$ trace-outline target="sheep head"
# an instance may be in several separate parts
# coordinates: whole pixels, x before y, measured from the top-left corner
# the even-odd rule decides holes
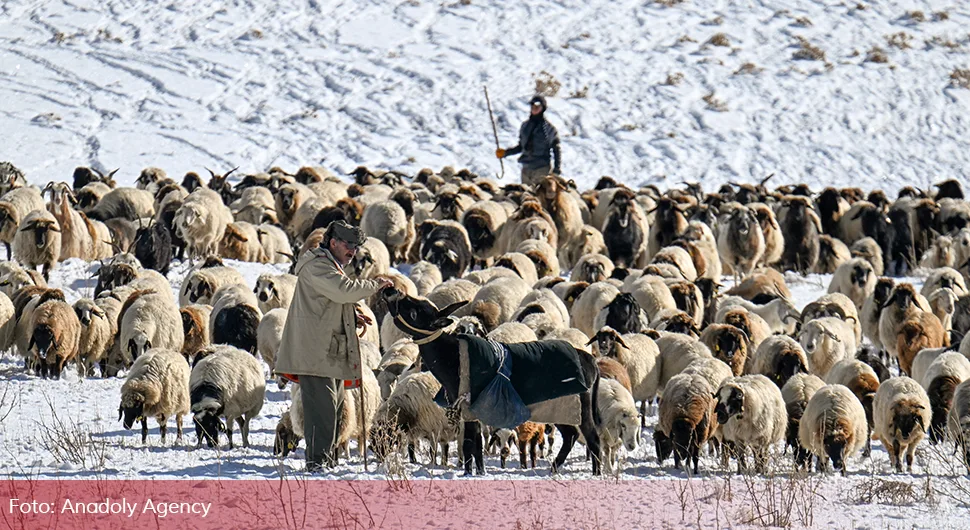
[[[900,284],[894,288],[892,293],[882,307],[886,308],[894,304],[898,310],[904,311],[910,308],[916,301],[916,292],[912,285],[908,284]]]
[[[607,315],[605,324],[622,333],[637,333],[641,331],[642,325],[640,318],[640,307],[634,296],[630,293],[621,293],[615,297],[613,301],[606,307]]]
[[[129,354],[132,361],[136,360],[140,356],[153,347],[151,340],[144,333],[139,331],[132,336],[125,347],[128,354]]]
[[[285,458],[289,453],[297,448],[301,438],[294,433],[292,425],[289,419],[288,412],[284,419],[281,419],[276,428],[274,442],[273,454]]]
[[[275,284],[272,278],[268,278],[260,277],[258,280],[253,292],[257,295],[259,302],[266,303],[273,299],[278,299],[279,294]]]
[[[596,333],[586,344],[588,346],[595,342],[599,351],[599,355],[609,357],[616,357],[617,353],[616,349],[617,343],[625,348],[629,348],[619,333],[609,326],[605,326]]]
[[[767,375],[780,389],[795,374],[808,372],[807,366],[805,365],[804,356],[801,351],[797,350],[794,346],[784,348],[775,358],[775,362],[772,368],[772,373]]]
[[[639,445],[640,441],[640,419],[639,415],[633,411],[623,410],[615,420],[615,427],[617,431],[617,436],[622,442],[628,452],[635,451]]]
[[[726,424],[733,416],[738,420],[743,419],[744,409],[744,390],[738,386],[733,384],[729,384],[721,387],[716,395],[715,413],[719,424]]]
[[[58,350],[57,338],[53,329],[47,323],[37,325],[34,330],[28,345],[28,351],[34,351],[37,358],[46,362],[49,354]]]
[[[873,271],[871,265],[867,262],[860,262],[853,266],[851,274],[851,282],[860,288],[865,286],[868,281],[870,275]]]
[[[836,423],[835,427],[830,431],[825,433],[823,437],[823,446],[826,454],[832,461],[833,467],[840,470],[845,475],[845,452],[848,445],[852,430],[846,419],[839,419]]]

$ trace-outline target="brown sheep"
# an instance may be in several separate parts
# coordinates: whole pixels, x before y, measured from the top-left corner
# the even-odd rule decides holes
[[[515,429],[517,437],[521,468],[526,470],[526,446],[528,445],[531,464],[531,468],[535,468],[538,447],[544,445],[545,441],[545,425],[529,421],[520,425]]]
[[[751,274],[749,277],[739,284],[726,291],[725,295],[730,296],[739,296],[749,301],[754,301],[758,298],[766,295],[772,298],[782,297],[790,300],[792,296],[783,276],[780,272],[774,269],[769,268]]]
[[[38,366],[42,377],[59,378],[64,366],[69,362],[77,359],[81,333],[81,324],[72,306],[61,300],[48,300],[40,303],[31,315],[30,338],[27,350],[34,353],[34,363]],[[83,365],[79,364],[79,373],[83,377]]]
[[[734,376],[740,376],[744,371],[748,355],[748,339],[745,333],[737,327],[727,324],[712,324],[703,331],[699,340],[710,349],[716,359],[721,360],[731,367]]]
[[[599,368],[601,378],[612,379],[617,381],[627,390],[632,394],[632,387],[628,372],[624,366],[614,359],[610,357],[597,357],[597,364]]]
[[[568,185],[565,180],[558,176],[550,175],[543,178],[536,187],[536,194],[544,209],[548,212],[554,223],[558,232],[560,246],[565,247],[575,238],[579,236],[583,229],[583,222],[582,213],[575,197],[570,193]]]
[[[911,374],[912,364],[919,351],[930,348],[938,348],[949,345],[948,337],[939,318],[929,312],[918,312],[902,324],[897,335],[896,347],[900,370],[907,375]]]
[[[179,309],[183,327],[184,337],[183,346],[181,352],[184,357],[188,359],[206,348],[210,345],[209,328],[209,319],[211,310],[211,306],[205,305],[190,305]]]
[[[710,439],[718,425],[714,413],[715,402],[713,389],[703,376],[696,374],[681,374],[672,378],[665,387],[661,400],[658,425],[654,435],[658,461],[662,462],[672,451],[675,459],[675,465],[679,470],[681,459],[689,465],[693,460],[693,473],[698,474],[699,448]]]

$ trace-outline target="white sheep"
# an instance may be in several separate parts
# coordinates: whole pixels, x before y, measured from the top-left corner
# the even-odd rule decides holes
[[[785,385],[788,379],[799,373],[807,371],[809,366],[808,359],[801,345],[794,339],[785,335],[774,335],[764,340],[758,347],[753,356],[749,357],[751,361],[746,369],[746,373],[755,373],[764,375],[781,387]]]
[[[965,465],[970,469],[970,433],[970,381],[965,381],[956,387],[954,394],[951,408],[949,412],[947,426],[949,435],[956,443],[956,449],[961,452],[960,456]]]
[[[268,313],[270,310],[279,308],[288,309],[294,293],[297,281],[297,276],[290,274],[279,275],[268,273],[264,273],[258,277],[254,291],[258,301],[258,307],[262,313]]]
[[[942,267],[932,270],[925,280],[920,292],[920,294],[929,299],[931,293],[941,288],[949,288],[958,296],[962,296],[969,293],[964,277],[956,269],[949,267]]]
[[[154,203],[154,196],[147,191],[128,187],[119,187],[112,190],[103,196],[99,202],[85,212],[88,217],[104,222],[110,219],[121,218],[136,222],[140,219],[149,219],[155,216]]]
[[[415,285],[419,296],[428,296],[430,292],[442,283],[442,275],[440,269],[435,265],[429,262],[422,260],[413,266],[408,276]]]
[[[541,329],[537,332],[537,336],[542,340],[564,340],[580,350],[584,350],[590,338],[577,328],[560,328],[562,329],[545,330]]]
[[[181,314],[169,295],[154,292],[155,291],[137,291],[130,296],[125,303],[128,309],[123,309],[120,315],[119,344],[122,351],[128,355],[130,360],[135,360],[146,351],[153,348],[163,348],[181,352],[184,338]]]
[[[266,262],[275,264],[288,262],[294,260],[288,238],[284,231],[274,224],[263,223],[257,226],[256,229],[258,240],[262,248],[262,252]]]
[[[659,384],[662,390],[671,378],[679,374],[693,362],[699,359],[714,358],[707,346],[695,338],[679,333],[660,332],[660,337],[654,340],[660,352],[660,360],[661,372]]]
[[[588,286],[573,303],[571,313],[571,325],[589,336],[593,335],[599,330],[595,326],[595,320],[597,316],[620,292],[616,286],[606,282],[596,282]]]
[[[513,315],[512,320],[520,321],[525,316],[530,314],[541,313],[548,315],[551,319],[551,323],[558,327],[568,327],[570,323],[570,318],[569,311],[564,302],[550,289],[534,289],[523,298],[519,306]]]
[[[579,257],[575,263],[570,276],[571,281],[583,281],[593,283],[607,280],[612,274],[614,270],[614,264],[606,255],[600,254],[589,254]]]
[[[928,368],[921,383],[927,394],[931,407],[932,418],[929,428],[931,442],[937,443],[945,438],[946,424],[955,388],[964,381],[970,379],[970,360],[959,353],[950,351],[942,353]]]
[[[538,279],[538,275],[535,264],[528,256],[519,252],[507,252],[497,258],[494,266],[507,268],[513,271],[529,285],[535,284]]]
[[[397,202],[393,200],[385,200],[370,205],[365,208],[360,221],[360,227],[367,236],[376,238],[385,244],[395,263],[403,262],[414,239],[415,233],[415,227],[413,218],[407,214],[404,208]]]
[[[40,191],[33,186],[12,189],[0,198],[0,239],[6,246],[8,260],[13,258],[11,247],[21,222],[29,213],[35,210],[45,210],[45,204]]]
[[[267,188],[262,186],[251,186],[242,190],[240,196],[230,204],[230,208],[236,221],[242,221],[257,225],[261,224],[267,221],[267,216],[274,221],[276,220],[274,198],[271,191]],[[156,205],[156,211],[161,210]]]
[[[525,324],[518,322],[505,322],[497,327],[487,334],[487,338],[500,343],[508,344],[517,343],[534,342],[538,340],[534,331]]]
[[[769,326],[772,333],[793,334],[800,317],[799,313],[792,302],[784,298],[777,298],[765,304],[755,304],[737,296],[726,296],[719,301],[718,308],[713,321],[719,323],[725,322],[724,313],[736,307],[742,307],[762,318]]]
[[[603,235],[598,228],[588,224],[583,226],[582,230],[577,236],[573,238],[559,250],[559,260],[563,270],[567,271],[575,268],[575,264],[584,256],[595,255],[605,255],[607,251]]]
[[[137,359],[127,374],[126,380],[121,389],[121,402],[119,408],[119,420],[123,415],[125,428],[130,429],[136,420],[141,422],[142,444],[146,443],[148,434],[147,418],[155,418],[158,423],[163,445],[166,438],[166,425],[168,418],[175,416],[177,430],[176,445],[182,442],[183,427],[182,422],[183,416],[190,412],[190,403],[189,388],[191,371],[188,364],[178,351],[160,348],[153,348]]]
[[[6,352],[14,345],[17,322],[15,313],[15,309],[11,300],[5,293],[0,292],[0,352]]]
[[[630,454],[638,448],[640,441],[640,425],[639,416],[633,397],[618,381],[611,379],[600,379],[598,386],[597,400],[598,414],[600,422],[598,428],[602,451],[602,461],[606,473],[613,473],[618,457],[618,450],[622,444]]]
[[[956,309],[956,304],[959,299],[958,295],[951,288],[939,288],[930,293],[927,297],[931,312],[940,320],[944,331],[949,332],[952,328],[953,315]]]
[[[491,330],[503,323],[509,321],[523,299],[532,290],[530,284],[517,277],[495,278],[480,289],[469,304],[468,314],[479,318],[487,330]]]
[[[788,417],[786,432],[786,449],[789,445],[793,450],[796,466],[801,467],[808,463],[809,453],[800,443],[798,435],[800,421],[811,397],[821,388],[825,386],[825,382],[817,376],[806,373],[798,373],[789,378],[781,389],[783,399],[785,403]]]
[[[923,439],[932,419],[930,402],[926,392],[916,380],[903,376],[891,378],[883,382],[876,393],[873,404],[873,437],[879,440],[889,454],[891,464],[898,472],[902,472],[902,455],[906,453],[907,471],[911,472],[916,448]]]
[[[512,251],[522,253],[532,261],[535,266],[536,272],[538,278],[551,278],[558,277],[561,271],[559,260],[556,250],[554,249],[545,241],[534,239],[531,239],[520,242]]]
[[[49,184],[48,188],[52,190],[52,198],[47,210],[57,219],[61,235],[61,246],[59,260],[63,261],[70,258],[79,258],[86,261],[105,259],[113,255],[111,234],[105,224],[99,221],[90,219],[73,208],[69,198],[72,193],[66,184],[61,183],[57,185]]]
[[[440,446],[443,454],[442,463],[446,463],[447,449],[449,443],[458,439],[460,425],[451,424],[445,414],[445,410],[434,402],[434,398],[442,386],[430,372],[416,372],[400,378],[390,395],[378,408],[371,431],[371,447],[382,461],[391,450],[404,444],[417,445],[422,439],[430,442],[433,462]],[[409,452],[413,463],[413,452]]]
[[[729,377],[733,377],[733,373],[730,366],[718,359],[711,357],[699,357],[694,359],[678,374],[698,375],[704,378],[709,384],[711,389],[718,388],[723,381]]]
[[[755,374],[731,378],[724,381],[718,389],[715,410],[726,447],[722,453],[725,457],[729,454],[739,459],[739,473],[745,468],[744,456],[749,446],[754,454],[756,471],[765,473],[770,446],[784,438],[787,422],[787,411],[779,388],[767,378],[761,375]]]
[[[42,377],[50,376],[55,379],[59,378],[64,366],[69,362],[77,360],[81,331],[81,325],[72,307],[61,299],[55,298],[48,299],[44,294],[38,298],[38,304],[30,314],[28,329],[29,342],[26,349],[29,359],[33,359],[34,365],[39,367]],[[78,373],[83,376],[83,363],[78,363]]]
[[[61,245],[61,234],[56,218],[45,210],[35,210],[28,213],[21,222],[13,241],[13,254],[15,259],[24,266],[34,269],[42,265],[43,276],[45,281],[49,280],[49,273],[59,258]]]
[[[203,258],[218,251],[218,246],[229,224],[233,222],[231,211],[226,207],[218,193],[207,188],[199,188],[191,193],[183,202],[176,212],[174,220],[175,229],[186,243],[191,258]]]
[[[469,236],[474,257],[479,260],[488,261],[504,252],[504,248],[499,247],[498,241],[510,213],[499,203],[492,200],[484,200],[472,204],[462,215],[461,223],[466,229]]]
[[[268,262],[256,227],[248,222],[236,221],[227,224],[218,244],[217,254],[223,258],[248,262],[261,263]]]
[[[180,306],[186,306],[192,304],[210,304],[214,293],[224,286],[233,284],[246,286],[246,282],[242,275],[234,268],[223,266],[208,267],[196,269],[189,273],[182,284],[178,301]]]
[[[381,359],[377,369],[377,378],[382,400],[388,399],[395,387],[398,379],[417,361],[419,354],[419,346],[409,338],[397,341],[389,347]]]
[[[697,271],[689,252],[681,247],[672,246],[662,248],[655,254],[651,260],[651,264],[669,264],[676,268],[680,278],[692,282],[697,279],[698,275]]]
[[[845,386],[838,384],[828,384],[817,391],[809,401],[799,424],[799,440],[802,446],[817,457],[819,469],[827,470],[829,458],[836,469],[840,469],[844,477],[846,473],[846,460],[859,451],[866,444],[867,434],[867,424],[863,407],[854,394]]]
[[[799,341],[808,358],[810,372],[820,377],[824,378],[833,365],[844,359],[850,358],[855,354],[857,343],[852,325],[836,317],[823,317],[811,321],[804,324],[799,334]]]
[[[923,255],[920,262],[920,267],[927,269],[934,269],[942,267],[953,267],[957,265],[953,237],[946,235],[938,235],[934,240],[930,247]]]
[[[257,328],[257,349],[263,360],[269,367],[272,374],[275,369],[275,361],[282,339],[282,334],[285,324],[288,310],[283,308],[275,308],[266,312],[263,316]]]
[[[212,352],[197,361],[192,370],[189,385],[191,408],[196,425],[197,442],[196,447],[200,447],[204,438],[210,447],[219,444],[219,432],[223,426],[227,435],[229,448],[233,448],[232,435],[234,422],[239,422],[244,447],[249,447],[249,428],[251,419],[262,409],[265,396],[265,376],[258,360],[250,354],[232,346],[218,345],[211,348]],[[224,425],[220,420],[220,415],[226,419]]]
[[[371,237],[367,237],[365,242],[360,246],[350,265],[347,269],[348,274],[356,278],[365,279],[372,279],[380,275],[389,273],[390,267],[390,256],[387,247],[378,239]]]
[[[849,297],[855,305],[857,309],[861,310],[867,297],[872,293],[875,288],[877,278],[869,262],[860,258],[854,258],[838,266],[828,287],[828,293],[841,293]]]
[[[5,263],[13,266],[10,272],[0,273],[0,292],[10,297],[18,290],[25,286],[37,286],[46,287],[47,285],[41,274],[34,270],[28,269],[24,269],[16,262],[10,261]]]
[[[718,252],[717,241],[713,233],[708,225],[700,221],[690,221],[684,237],[688,240],[693,243],[702,257],[706,267],[700,277],[712,279],[716,281],[720,281],[722,273],[722,266],[720,257]]]
[[[107,320],[107,316],[104,310],[97,305],[94,300],[83,298],[76,301],[73,307],[81,325],[81,332],[79,344],[79,361],[83,363],[85,376],[93,376],[93,365],[105,359],[114,337],[112,333],[112,325]],[[103,372],[102,377],[107,376]]]

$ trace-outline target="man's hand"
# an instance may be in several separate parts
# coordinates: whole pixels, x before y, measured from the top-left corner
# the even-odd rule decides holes
[[[501,148],[497,148],[495,152],[496,158],[501,159],[505,157],[506,150],[505,152],[505,150]]]
[[[394,285],[393,281],[385,277],[379,277],[375,279],[377,279],[380,284],[379,291],[383,290],[390,287],[393,287]]]
[[[362,328],[368,325],[373,325],[373,320],[369,317],[358,311],[356,314],[356,328]]]

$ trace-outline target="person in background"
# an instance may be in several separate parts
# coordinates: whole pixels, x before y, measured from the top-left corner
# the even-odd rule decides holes
[[[560,175],[561,166],[561,157],[560,142],[557,130],[544,116],[547,106],[545,98],[539,94],[530,99],[530,117],[521,125],[519,133],[519,144],[509,149],[497,148],[495,155],[500,159],[522,153],[518,160],[522,167],[521,182],[526,185],[534,186],[544,177],[550,174]]]
[[[342,221],[334,221],[327,227],[321,245],[302,254],[296,267],[298,279],[285,324],[275,369],[277,373],[301,384],[306,446],[306,471],[317,471],[333,465],[340,407],[344,396],[344,381],[360,380],[361,373],[361,355],[356,329],[372,323],[358,311],[356,303],[391,285],[388,279],[350,279],[343,270],[351,261],[366,237],[361,230]]]

